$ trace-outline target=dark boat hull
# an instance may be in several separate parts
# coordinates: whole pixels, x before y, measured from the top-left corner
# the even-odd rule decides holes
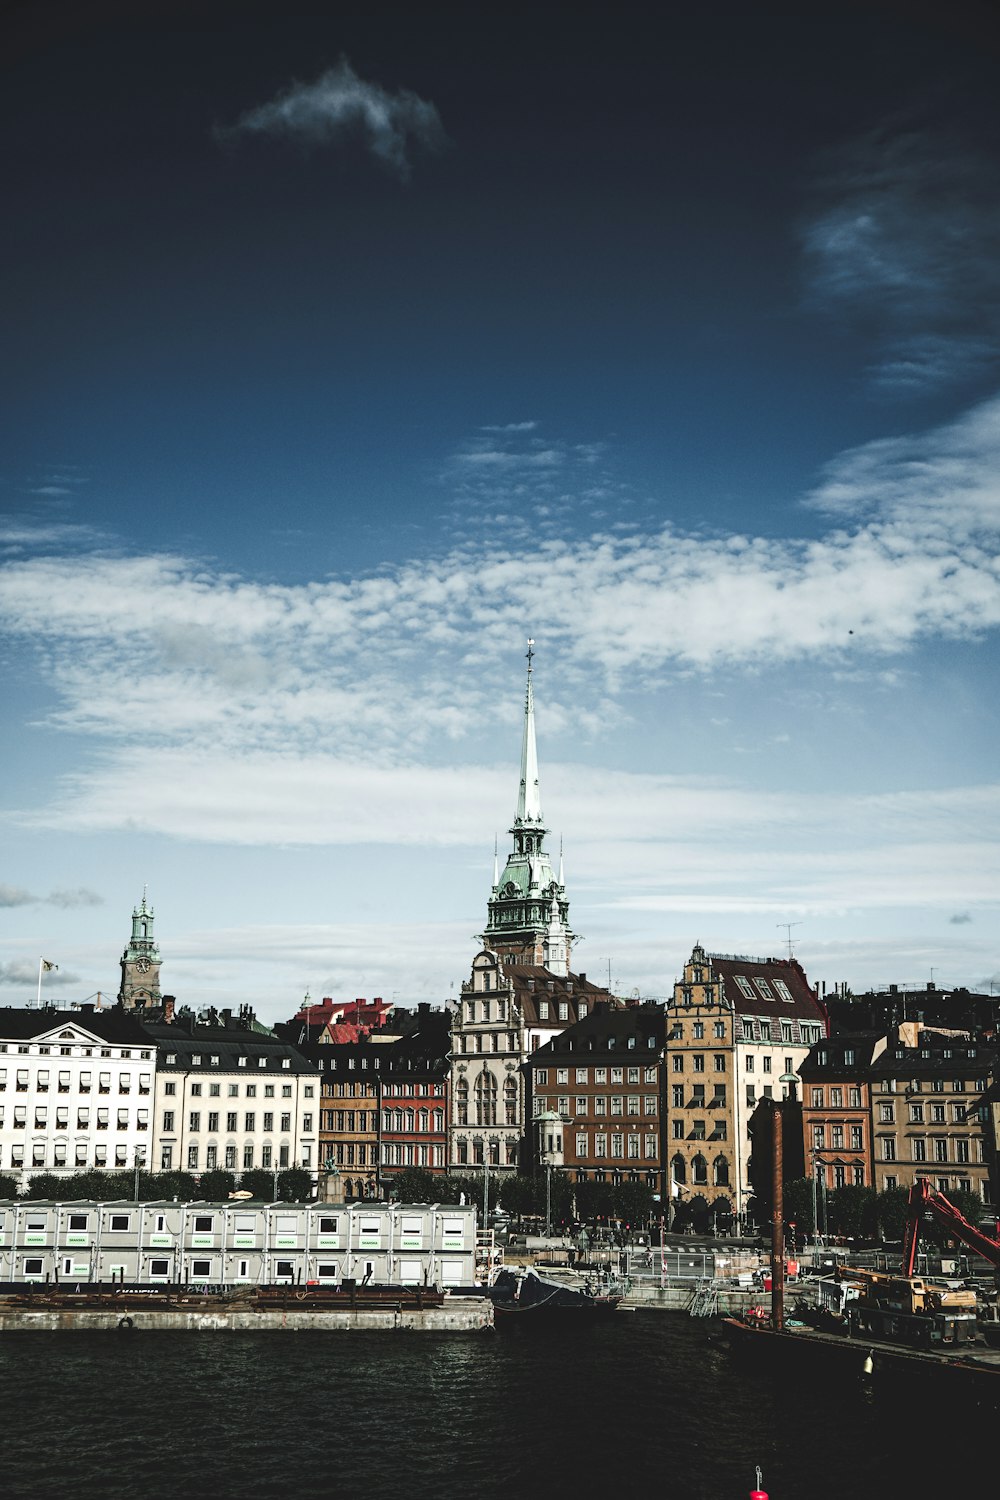
[[[621,1300],[617,1295],[595,1295],[583,1289],[578,1289],[544,1279],[532,1272],[519,1277],[510,1271],[502,1271],[489,1291],[497,1316],[532,1316],[571,1312],[592,1315],[606,1314],[616,1310]]]

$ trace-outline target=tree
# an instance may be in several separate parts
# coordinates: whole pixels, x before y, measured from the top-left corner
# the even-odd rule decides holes
[[[577,1206],[580,1218],[588,1222],[593,1222],[599,1219],[607,1219],[614,1216],[614,1204],[613,1187],[610,1183],[587,1180],[576,1185]]]
[[[442,1202],[441,1190],[447,1180],[423,1168],[415,1167],[408,1167],[391,1179],[391,1192],[396,1201],[408,1204]]]
[[[273,1172],[262,1169],[252,1169],[243,1172],[240,1178],[240,1190],[251,1193],[254,1199],[264,1202],[270,1202],[275,1200],[275,1178]]]
[[[149,1174],[148,1178],[140,1177],[140,1192],[146,1192],[147,1188],[143,1186],[144,1180],[148,1186],[148,1193],[151,1200],[164,1200],[191,1201],[200,1195],[193,1174],[178,1170]]]
[[[783,1199],[785,1224],[796,1224],[797,1242],[801,1244],[805,1237],[815,1232],[813,1209],[814,1184],[809,1177],[801,1177],[785,1184]]]
[[[304,1203],[312,1200],[314,1189],[312,1175],[308,1170],[301,1168],[290,1168],[280,1172],[278,1178],[278,1201]]]
[[[879,1235],[884,1240],[902,1241],[907,1215],[908,1192],[906,1188],[898,1187],[878,1194],[876,1217]]]
[[[63,1180],[53,1174],[47,1173],[34,1174],[30,1179],[26,1190],[23,1196],[30,1201],[50,1200],[59,1198]]]
[[[203,1200],[217,1202],[227,1200],[231,1192],[235,1190],[236,1180],[235,1174],[231,1171],[223,1169],[212,1169],[203,1173],[198,1184],[198,1197]]]
[[[646,1183],[629,1180],[614,1187],[613,1192],[614,1214],[625,1224],[634,1229],[648,1224],[653,1204],[653,1190]]]
[[[872,1204],[877,1195],[873,1188],[853,1185],[846,1185],[833,1191],[828,1201],[830,1223],[836,1233],[849,1238],[859,1238],[868,1236],[875,1216],[872,1211]]]
[[[0,1174],[0,1199],[12,1199],[18,1197],[18,1184],[17,1179],[8,1174]]]
[[[497,1185],[497,1195],[506,1212],[516,1218],[519,1224],[524,1215],[536,1213],[537,1191],[535,1180],[520,1174],[502,1179]]]

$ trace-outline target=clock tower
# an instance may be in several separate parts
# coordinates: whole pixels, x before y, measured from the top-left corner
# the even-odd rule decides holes
[[[128,1009],[139,1009],[161,1005],[160,976],[160,955],[154,939],[154,911],[147,903],[145,888],[141,904],[133,910],[131,937],[121,959],[121,984],[118,996],[118,1003]]]

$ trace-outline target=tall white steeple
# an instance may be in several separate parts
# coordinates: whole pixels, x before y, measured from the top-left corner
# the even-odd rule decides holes
[[[512,829],[513,848],[500,875],[494,864],[494,883],[488,906],[488,925],[481,937],[484,945],[505,956],[508,962],[548,966],[552,959],[553,972],[567,974],[572,936],[568,921],[568,904],[561,876],[556,880],[544,842],[547,831],[542,814],[535,726],[533,680],[534,640],[528,639],[527,672],[517,811]]]

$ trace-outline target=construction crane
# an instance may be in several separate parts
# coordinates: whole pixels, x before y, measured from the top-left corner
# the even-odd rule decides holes
[[[978,1253],[1000,1271],[1000,1242],[969,1222],[953,1204],[940,1191],[933,1188],[927,1179],[921,1178],[913,1182],[908,1199],[906,1225],[904,1234],[901,1272],[904,1277],[912,1277],[915,1269],[920,1224],[925,1212],[929,1212],[936,1222],[950,1235]]]

